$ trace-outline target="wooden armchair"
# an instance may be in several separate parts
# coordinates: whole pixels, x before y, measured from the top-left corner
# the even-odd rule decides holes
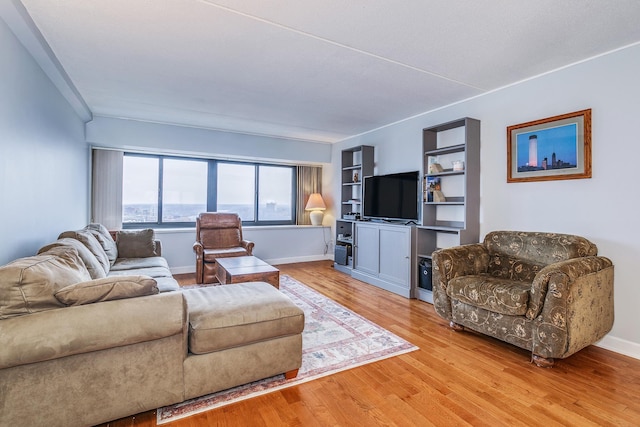
[[[508,231],[493,231],[486,236],[483,243],[464,245],[433,252],[433,284],[434,308],[439,315],[449,321],[454,330],[470,329],[510,343],[532,352],[532,359],[538,366],[551,367],[556,358],[565,358],[602,338],[611,330],[614,320],[613,289],[614,267],[608,258],[597,255],[597,246],[583,237],[564,234]]]
[[[196,241],[192,247],[196,255],[196,282],[200,284],[217,282],[216,273],[216,258],[252,255],[254,243],[243,239],[241,221],[238,215],[234,213],[226,213],[208,212],[199,214],[196,220]]]

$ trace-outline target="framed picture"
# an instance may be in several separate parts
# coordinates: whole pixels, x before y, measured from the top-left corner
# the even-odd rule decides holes
[[[591,109],[579,111],[507,127],[507,182],[523,182],[591,178]]]

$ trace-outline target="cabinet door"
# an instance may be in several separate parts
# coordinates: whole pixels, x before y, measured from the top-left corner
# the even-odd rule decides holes
[[[379,275],[380,279],[399,284],[409,287],[410,281],[411,248],[410,233],[410,228],[404,227],[380,227],[379,232]]]
[[[374,225],[362,224],[356,224],[355,245],[354,268],[360,271],[376,275],[378,274],[379,258],[379,238],[378,227]]]

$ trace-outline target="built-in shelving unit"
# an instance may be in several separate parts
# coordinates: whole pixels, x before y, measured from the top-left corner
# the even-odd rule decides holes
[[[334,267],[340,271],[350,273],[353,267],[353,253],[355,233],[355,223],[362,213],[362,202],[363,192],[362,185],[363,177],[374,175],[374,146],[356,146],[342,151],[341,166],[341,205],[340,212],[341,218],[336,220],[336,260],[342,259],[337,252],[346,250],[346,263],[334,262]],[[337,246],[345,246],[340,248]]]
[[[458,120],[432,127],[423,130],[423,197],[421,225],[417,227],[416,245],[417,263],[430,262],[432,254],[437,249],[475,242],[479,240],[480,166],[480,121],[468,117]],[[432,291],[426,286],[422,287],[419,276],[416,281],[418,299],[433,303]],[[434,191],[440,191],[445,200],[435,201]],[[421,269],[416,269],[418,276]]]

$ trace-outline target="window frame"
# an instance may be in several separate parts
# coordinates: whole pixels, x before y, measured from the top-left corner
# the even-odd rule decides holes
[[[205,158],[130,152],[124,152],[124,156],[148,157],[158,159],[158,193],[157,202],[158,220],[154,222],[125,222],[123,217],[122,229],[153,228],[195,228],[196,222],[163,222],[163,185],[164,159],[170,159],[205,162],[208,166],[207,171],[207,212],[217,212],[217,199],[218,165],[222,163],[253,166],[255,171],[254,211],[254,221],[242,221],[243,226],[263,226],[286,225],[296,225],[297,188],[297,166],[263,162],[239,161]],[[290,220],[259,220],[258,213],[259,207],[258,203],[259,199],[260,166],[287,168],[291,170],[291,203]],[[124,201],[122,208],[124,214]]]

